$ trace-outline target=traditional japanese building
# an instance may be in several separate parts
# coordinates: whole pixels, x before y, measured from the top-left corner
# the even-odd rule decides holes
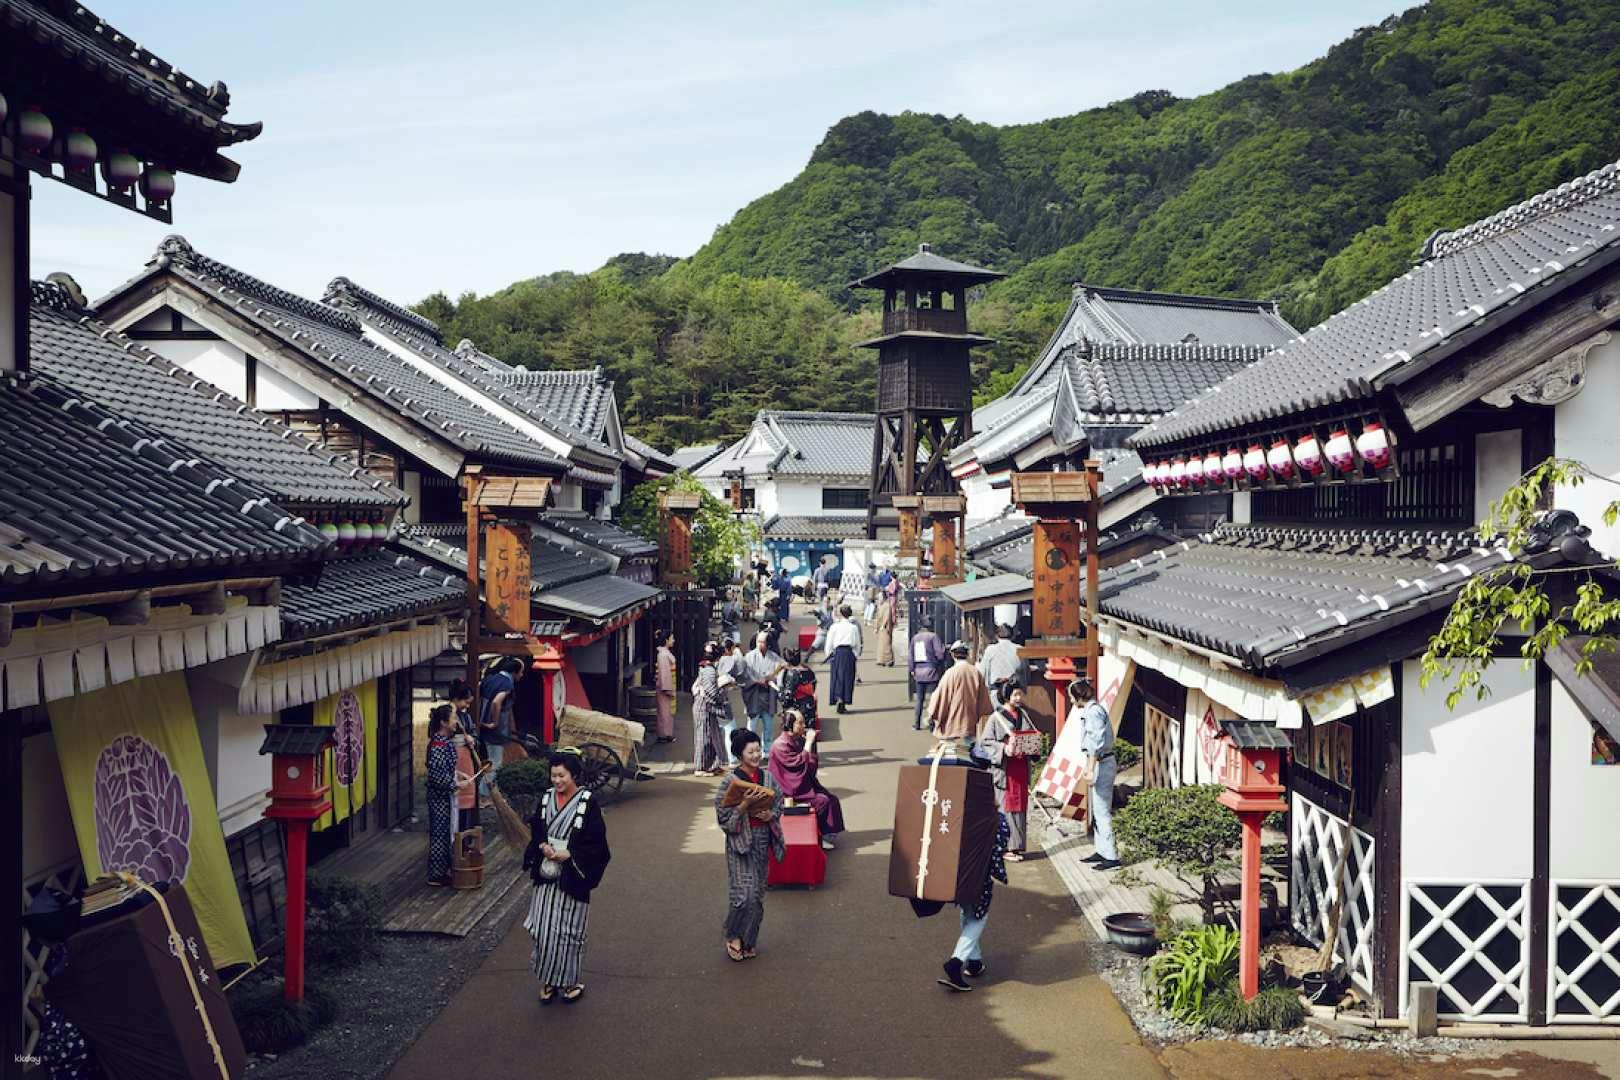
[[[1436,984],[1442,1018],[1555,1024],[1620,1022],[1620,847],[1593,841],[1593,824],[1620,814],[1612,666],[1579,675],[1565,648],[1526,666],[1509,629],[1482,681],[1490,696],[1446,705],[1446,685],[1423,683],[1419,658],[1464,583],[1514,563],[1545,571],[1556,605],[1581,581],[1613,593],[1620,531],[1601,520],[1613,487],[1600,481],[1552,493],[1551,507],[1519,551],[1474,531],[1492,501],[1550,454],[1583,462],[1598,478],[1620,480],[1612,405],[1619,399],[1620,171],[1612,164],[1463,228],[1434,235],[1411,270],[1134,434],[1148,481],[1165,494],[1216,490],[1233,498],[1234,522],[1104,574],[1097,613],[1106,649],[1134,669],[1147,705],[1146,767],[1150,784],[1209,780],[1224,720],[1268,721],[1291,733],[1291,912],[1297,932],[1317,942],[1327,933],[1333,897],[1344,897],[1336,950],[1354,983],[1389,1016],[1404,1015],[1412,983]]]

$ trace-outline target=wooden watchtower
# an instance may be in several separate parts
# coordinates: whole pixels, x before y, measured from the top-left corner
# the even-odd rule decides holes
[[[970,349],[993,341],[968,331],[966,297],[968,288],[1004,277],[1001,273],[943,258],[921,243],[916,254],[853,283],[853,287],[884,289],[882,335],[859,344],[878,350],[877,404],[867,522],[867,538],[875,538],[880,508],[893,505],[900,513],[901,557],[915,557],[918,513],[925,510],[934,518],[936,535],[954,530],[964,510],[961,493],[949,470],[948,455],[972,436],[972,389]],[[959,578],[955,543],[946,543],[944,552],[936,543],[935,577],[942,581]],[[941,554],[948,554],[948,565],[941,565]]]

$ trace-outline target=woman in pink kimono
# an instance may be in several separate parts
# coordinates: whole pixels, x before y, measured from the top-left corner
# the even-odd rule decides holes
[[[674,742],[674,735],[676,691],[676,658],[674,652],[674,634],[666,631],[657,650],[656,668],[657,741],[661,743]]]
[[[818,775],[819,757],[815,747],[818,733],[813,729],[807,730],[805,718],[795,708],[783,711],[782,732],[773,743],[768,756],[768,768],[781,790],[783,796],[811,806],[817,818],[822,847],[828,851],[834,848],[832,836],[845,830],[840,800],[820,783]]]

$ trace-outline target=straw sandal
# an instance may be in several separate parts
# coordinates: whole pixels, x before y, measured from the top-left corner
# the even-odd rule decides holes
[[[557,996],[557,993],[554,987],[542,986],[539,991],[538,996],[538,1003],[543,1006],[548,1006],[553,1003]]]
[[[583,997],[585,990],[584,984],[578,984],[560,991],[559,990],[558,995],[563,1003],[570,1004],[576,1003]]]
[[[733,962],[741,962],[745,959],[747,955],[741,947],[740,942],[734,943],[729,940],[725,942],[725,949],[728,956]]]

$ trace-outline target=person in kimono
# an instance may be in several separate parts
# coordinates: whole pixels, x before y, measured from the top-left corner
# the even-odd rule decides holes
[[[428,748],[426,754],[426,792],[428,808],[428,885],[446,886],[451,883],[454,802],[458,790],[456,772],[456,749],[452,744],[454,718],[451,704],[440,704],[430,711]]]
[[[478,730],[472,715],[473,690],[463,679],[453,679],[448,695],[454,712],[451,741],[456,751],[456,771],[458,787],[456,799],[458,812],[453,831],[459,832],[479,825],[478,786],[473,783],[460,784],[463,776],[477,777],[481,762],[477,749]]]
[[[936,633],[928,625],[924,624],[910,639],[910,674],[915,685],[913,730],[924,730],[923,719],[926,705],[934,692],[946,664],[946,652]]]
[[[725,851],[728,879],[727,911],[723,926],[726,954],[735,963],[756,956],[758,938],[764,915],[764,900],[769,858],[773,855],[780,861],[786,854],[780,823],[782,797],[776,781],[763,765],[763,750],[758,736],[748,729],[739,729],[731,735],[731,751],[738,761],[736,768],[721,780],[714,797],[717,822],[725,837]],[[768,788],[774,796],[769,805],[750,812],[744,805],[724,806],[725,796],[733,778]]]
[[[976,742],[974,756],[989,762],[999,810],[1008,830],[1006,860],[1016,862],[1023,860],[1027,839],[1027,815],[1030,784],[1030,763],[1028,757],[1012,748],[1012,733],[1032,726],[1023,705],[1025,689],[1014,679],[1006,679],[996,689],[996,696],[1002,703],[985,718]]]
[[[691,689],[693,697],[692,713],[694,729],[694,776],[718,776],[728,760],[722,741],[722,730],[728,718],[728,707],[724,691],[719,685],[716,663],[722,653],[718,643],[710,641],[705,644],[697,675]]]
[[[1002,685],[1016,678],[1021,686],[1028,666],[1018,655],[1018,647],[1012,640],[1013,629],[1004,623],[996,627],[996,641],[985,649],[979,660],[979,670],[995,694]],[[1001,698],[995,697],[996,703],[1001,704]]]
[[[958,640],[952,643],[949,650],[955,660],[940,679],[928,707],[928,715],[934,735],[938,740],[961,743],[972,740],[979,729],[981,720],[994,709],[985,679],[976,666],[967,662],[969,649],[965,642]]]
[[[586,990],[582,978],[591,894],[600,884],[611,857],[603,815],[590,793],[578,785],[584,764],[577,752],[567,749],[550,754],[551,788],[545,792],[529,824],[531,838],[521,865],[530,872],[534,887],[524,927],[532,937],[531,965],[540,984],[538,999],[543,1006],[560,998],[565,1003],[576,1003]]]
[[[780,687],[778,698],[780,708],[784,713],[790,709],[798,712],[811,730],[819,731],[818,706],[816,695],[817,680],[815,674],[804,655],[797,648],[789,648],[784,651],[784,662],[788,665],[779,675]]]
[[[878,642],[878,666],[895,667],[895,656],[893,646],[894,631],[898,606],[898,578],[891,578],[890,583],[880,596],[875,614],[875,629]]]
[[[720,613],[721,638],[734,642],[740,642],[740,628],[741,614],[734,590],[727,589]]]
[[[1089,809],[1094,830],[1095,852],[1083,860],[1104,871],[1120,867],[1112,824],[1112,801],[1117,769],[1114,749],[1115,737],[1108,710],[1098,700],[1091,680],[1081,677],[1070,683],[1067,696],[1073,704],[1066,722],[1082,724],[1081,764],[1082,776],[1089,785]]]
[[[674,742],[674,729],[675,719],[677,663],[674,651],[675,637],[672,631],[666,631],[661,637],[656,657],[657,742],[662,743]]]
[[[1009,883],[1004,861],[1008,832],[1005,818],[998,822],[997,832],[982,891],[973,906],[959,906],[960,933],[952,953],[943,966],[945,974],[936,981],[954,991],[969,992],[975,988],[966,979],[982,977],[988,971],[982,955],[982,940],[993,895],[993,882]]]
[[[834,849],[833,835],[844,831],[844,820],[839,799],[821,784],[818,777],[819,757],[816,751],[817,731],[807,728],[805,716],[791,708],[783,711],[782,732],[773,743],[769,752],[768,767],[784,797],[811,807],[817,818],[821,848],[830,851]]]
[[[775,634],[762,629],[756,636],[754,648],[745,654],[737,666],[736,677],[748,715],[745,725],[763,738],[769,737],[774,727],[775,706],[778,689],[776,681],[785,665],[781,657],[775,650]]]
[[[852,618],[852,609],[846,604],[840,610],[840,618],[828,631],[826,645],[826,662],[830,668],[829,689],[829,703],[834,705],[839,714],[847,712],[847,705],[852,704],[857,677],[857,661],[862,648],[861,631]]]
[[[792,580],[785,569],[779,569],[772,583],[776,596],[776,616],[782,626],[786,627],[791,617],[791,601],[793,593]]]

